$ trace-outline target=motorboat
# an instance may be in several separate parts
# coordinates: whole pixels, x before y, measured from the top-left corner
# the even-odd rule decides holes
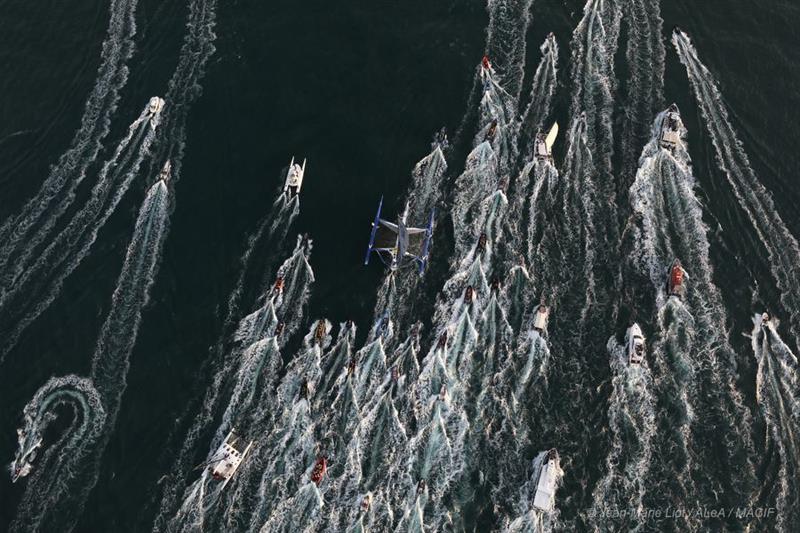
[[[670,268],[668,276],[667,286],[668,294],[672,296],[682,297],[684,289],[683,283],[686,273],[682,266],[680,260],[676,258]]]
[[[316,461],[313,469],[310,476],[311,481],[315,483],[318,487],[327,473],[327,458],[324,456],[319,456]]]
[[[495,277],[491,280],[490,285],[490,290],[495,293],[499,292],[501,288],[501,283],[499,279]]]
[[[485,134],[484,141],[489,141],[489,142],[493,141],[496,135],[497,131],[498,123],[496,119],[493,119],[490,124],[488,129]]]
[[[237,435],[234,427],[226,437],[212,459],[209,463],[209,468],[214,480],[223,482],[221,489],[225,487],[236,472],[252,447],[253,441],[247,442],[238,435]]]
[[[534,508],[544,512],[551,512],[554,507],[555,493],[560,471],[558,452],[554,449],[548,451],[540,470],[535,492],[533,504]]]
[[[283,291],[285,286],[285,282],[283,276],[278,276],[270,291],[268,297],[275,305],[279,305],[282,300]]]
[[[443,349],[445,348],[447,344],[448,336],[447,331],[443,331],[438,339],[437,344],[437,349]]]
[[[166,184],[169,180],[171,175],[171,163],[168,159],[163,166],[161,171],[160,171],[158,179]]]
[[[633,323],[626,333],[626,348],[629,364],[641,364],[645,355],[645,339],[641,329],[637,323]]]
[[[552,161],[552,148],[557,137],[559,129],[558,123],[554,122],[547,134],[541,132],[537,133],[534,143],[534,155],[537,161]]]
[[[306,163],[306,159],[303,160],[302,166],[296,163],[293,156],[287,172],[284,188],[284,192],[289,198],[293,198],[300,194],[303,182]]]
[[[307,400],[311,397],[311,387],[307,379],[303,378],[300,383],[299,394],[300,398]]]
[[[464,294],[464,300],[465,304],[471,304],[474,298],[474,288],[470,285],[466,287]]]
[[[163,99],[157,96],[153,96],[149,101],[148,106],[148,115],[151,117],[158,115],[163,109],[165,102]]]
[[[285,322],[282,321],[277,323],[275,327],[274,334],[275,337],[279,337],[283,334],[285,327]]]
[[[314,337],[314,341],[318,344],[322,345],[324,341],[327,334],[327,328],[324,320],[319,320],[315,329]]]
[[[42,437],[34,438],[32,443],[28,444],[28,436],[24,430],[18,428],[17,432],[19,445],[19,452],[10,466],[11,481],[14,483],[20,479],[29,475],[32,469],[32,464],[36,459],[38,452],[42,445]]]
[[[478,240],[477,244],[477,248],[478,252],[483,253],[486,247],[487,241],[487,237],[486,233],[481,233]]]
[[[681,141],[681,135],[682,123],[679,111],[677,105],[673,103],[666,111],[662,121],[658,140],[661,147],[673,152]]]
[[[373,497],[371,492],[367,492],[367,493],[363,495],[361,500],[360,507],[362,512],[367,512],[371,506]]]
[[[161,111],[162,111],[166,101],[159,97],[155,96],[149,100],[147,111],[147,115],[149,119],[151,128],[154,130],[158,124]]]
[[[433,141],[431,145],[431,150],[439,149],[443,151],[447,150],[449,147],[449,140],[448,140],[446,128],[442,127],[434,136]]]
[[[533,325],[534,330],[535,330],[542,334],[546,332],[549,319],[549,314],[550,310],[548,306],[543,303],[536,307],[534,312]]]
[[[482,78],[486,78],[491,76],[494,72],[493,67],[489,58],[488,55],[484,55],[481,61],[480,74]]]

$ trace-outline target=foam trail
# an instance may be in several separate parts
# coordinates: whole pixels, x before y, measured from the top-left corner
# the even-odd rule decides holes
[[[758,364],[756,384],[756,394],[760,410],[767,426],[767,443],[774,445],[777,465],[768,469],[769,475],[777,478],[772,486],[765,484],[764,495],[767,505],[774,505],[777,510],[776,530],[789,531],[798,529],[798,518],[791,510],[797,508],[800,491],[798,484],[798,470],[800,463],[800,423],[800,380],[798,376],[798,360],[779,336],[775,319],[766,321],[758,314],[753,317],[754,327],[751,335],[753,352]],[[766,527],[766,521],[772,519],[765,519],[762,527]]]
[[[628,38],[626,52],[626,62],[629,72],[629,78],[626,83],[623,131],[622,136],[622,179],[620,180],[621,192],[629,186],[635,176],[639,153],[649,138],[651,117],[663,108],[664,100],[663,94],[665,61],[665,47],[662,35],[663,21],[660,14],[660,0],[625,0],[623,10],[623,19],[628,29]]]
[[[789,231],[776,209],[770,194],[756,176],[742,145],[729,119],[727,110],[714,78],[699,58],[688,36],[677,29],[673,34],[672,41],[681,61],[685,66],[698,104],[706,121],[706,126],[715,148],[718,166],[725,174],[742,209],[750,219],[756,233],[768,253],[771,270],[777,285],[795,343],[800,346],[800,268],[800,248],[796,239]]]
[[[208,61],[215,51],[214,43],[216,36],[214,29],[216,22],[216,0],[190,0],[185,36],[177,66],[169,83],[165,98],[171,105],[162,121],[162,133],[155,151],[154,162],[169,160],[173,160],[172,177],[176,183],[181,177],[183,154],[186,146],[186,122],[191,105],[202,93],[201,81],[205,74],[205,69]]]
[[[721,296],[713,281],[709,254],[708,229],[702,220],[703,212],[694,190],[696,186],[685,142],[681,142],[671,151],[660,147],[657,139],[666,113],[660,113],[654,121],[651,140],[644,148],[638,173],[629,193],[633,214],[626,231],[635,273],[650,281],[659,311],[660,338],[655,346],[663,353],[654,355],[654,380],[664,386],[665,410],[658,419],[676,419],[669,429],[672,436],[689,436],[688,450],[681,444],[674,448],[675,454],[664,454],[661,468],[673,474],[673,483],[665,482],[654,474],[656,482],[664,485],[653,497],[679,502],[686,492],[707,502],[726,501],[733,506],[748,503],[754,484],[753,447],[750,415],[741,394],[736,388],[737,366],[736,356],[726,336],[727,317]],[[665,289],[667,271],[674,258],[679,258],[690,277],[683,298],[667,295]],[[715,460],[725,463],[717,469],[711,467]],[[716,442],[721,451],[712,452],[712,442]],[[679,383],[681,375],[692,379]],[[685,130],[680,128],[680,138],[685,138]],[[709,434],[708,427],[715,427],[714,435]]]
[[[18,215],[9,217],[0,228],[0,270],[4,270],[7,263],[22,247],[29,248],[37,246],[45,240],[58,220],[65,212],[75,199],[75,192],[102,148],[102,143],[110,130],[111,117],[117,108],[120,92],[127,81],[128,75],[127,61],[132,57],[134,51],[135,19],[136,0],[113,0],[110,6],[110,18],[107,36],[102,45],[101,60],[94,87],[86,102],[80,128],[76,131],[69,148],[51,169],[47,178],[34,198],[28,201]]]
[[[652,378],[646,359],[640,366],[628,363],[625,347],[617,343],[616,338],[611,336],[608,345],[612,375],[612,392],[609,401],[609,428],[612,434],[612,448],[606,460],[606,473],[593,490],[593,504],[590,519],[593,530],[604,530],[609,527],[632,531],[642,529],[646,523],[646,509],[643,501],[646,489],[649,470],[653,454],[653,439],[656,429],[656,412]],[[614,523],[613,510],[629,510],[631,514]]]
[[[502,74],[498,80],[515,100],[519,98],[524,74],[524,70],[526,47],[526,33],[531,20],[531,5],[534,0],[488,0],[487,10],[489,14],[489,24],[487,30],[486,53],[491,59],[496,67]]]
[[[137,174],[154,138],[158,115],[147,120],[148,112],[146,107],[139,118],[130,126],[128,134],[119,144],[115,153],[103,166],[88,202],[74,216],[67,226],[39,253],[32,247],[20,256],[14,267],[8,269],[9,276],[4,279],[4,289],[0,298],[0,328],[6,331],[4,344],[0,350],[0,362],[15,345],[21,334],[40,314],[46,310],[59,293],[65,280],[86,257],[95,241],[98,233],[112,214]]]
[[[533,150],[533,141],[537,132],[541,131],[545,126],[544,122],[550,115],[552,101],[557,85],[557,72],[558,46],[554,35],[550,34],[541,46],[540,51],[542,56],[531,83],[531,87],[528,104],[521,116],[520,135],[521,154],[527,162],[532,160]]]
[[[263,289],[263,273],[272,271],[274,258],[278,255],[270,252],[264,259],[259,260],[258,252],[266,250],[270,251],[281,248],[293,221],[299,215],[299,196],[289,200],[281,191],[277,196],[268,215],[260,222],[257,229],[248,239],[246,248],[239,260],[240,268],[236,283],[228,299],[220,340],[214,350],[214,357],[221,357],[225,343],[242,305],[246,306],[252,302],[242,302],[246,292],[253,285],[259,285],[258,289]],[[253,282],[254,276],[258,281]]]
[[[50,445],[45,453],[46,460],[26,485],[17,516],[11,526],[13,531],[50,530],[68,531],[72,529],[80,516],[89,493],[97,482],[102,455],[113,430],[125,386],[130,356],[138,333],[142,310],[147,303],[149,292],[155,278],[167,225],[168,191],[165,183],[158,181],[150,189],[140,210],[135,229],[112,300],[111,307],[98,338],[93,358],[90,378],[69,377],[52,379],[37,393],[25,411],[26,425],[29,420],[45,420],[44,426],[57,415],[52,410],[54,399],[69,397],[79,405],[83,420],[79,425],[73,424],[55,446]],[[44,427],[38,423],[24,430],[26,434],[41,436]]]
[[[279,293],[272,286],[266,293],[260,306],[254,311],[241,319],[234,335],[234,342],[228,353],[219,361],[211,382],[207,389],[200,411],[193,419],[174,461],[169,477],[165,482],[158,515],[154,524],[154,532],[167,528],[169,521],[183,515],[182,523],[192,523],[186,518],[188,510],[184,509],[183,514],[174,515],[175,509],[180,505],[187,507],[190,495],[184,494],[184,488],[192,468],[198,442],[211,431],[214,421],[226,399],[230,400],[229,392],[226,388],[234,378],[234,386],[242,380],[236,378],[237,369],[241,368],[244,353],[246,361],[260,362],[272,368],[275,355],[273,343],[279,348],[301,325],[302,312],[309,297],[314,275],[308,261],[312,247],[311,241],[299,236],[294,251],[279,267],[277,276],[284,280],[283,290]],[[211,444],[212,453],[216,450],[224,435],[220,426]],[[196,486],[192,484],[187,491],[197,496],[201,495]],[[276,338],[278,323],[283,323],[281,335]],[[250,351],[258,359],[250,359],[245,356]],[[183,504],[179,504],[177,499],[184,496]],[[172,528],[178,527],[173,523]]]
[[[586,143],[593,155],[594,172],[590,178],[595,182],[596,194],[593,199],[598,215],[595,224],[601,231],[598,235],[598,248],[607,252],[617,244],[619,232],[616,217],[616,189],[611,160],[613,153],[613,104],[616,85],[614,70],[614,57],[617,49],[621,14],[620,6],[616,0],[588,0],[584,8],[584,15],[574,31],[571,45],[573,70],[572,74],[573,92],[570,111],[573,123],[583,114],[586,124]],[[576,140],[571,134],[568,138],[568,143]],[[571,151],[572,147],[568,144],[567,150]]]
[[[433,143],[431,152],[417,163],[412,173],[412,183],[408,196],[408,220],[410,224],[421,226],[426,223],[441,201],[443,184],[447,169],[443,144],[438,140]],[[387,273],[378,294],[374,315],[375,322],[385,315],[390,316],[400,329],[405,329],[415,312],[411,295],[417,292],[420,282],[420,277],[414,268]]]

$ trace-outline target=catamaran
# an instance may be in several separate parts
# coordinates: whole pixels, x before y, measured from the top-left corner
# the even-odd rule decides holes
[[[300,194],[303,182],[306,163],[306,159],[303,160],[302,166],[296,163],[293,156],[286,174],[284,189],[284,193],[288,198],[293,198]]]
[[[213,479],[217,481],[222,481],[221,490],[225,487],[236,472],[252,447],[253,441],[245,442],[241,437],[237,435],[234,428],[229,433],[213,457],[208,463]]]
[[[426,228],[407,227],[406,222],[408,205],[396,224],[381,218],[381,213],[383,198],[381,197],[376,215],[373,223],[364,263],[367,265],[373,252],[377,253],[383,263],[392,271],[411,264],[416,264],[421,275],[424,271],[428,261],[435,213],[435,209],[431,211],[428,223]]]

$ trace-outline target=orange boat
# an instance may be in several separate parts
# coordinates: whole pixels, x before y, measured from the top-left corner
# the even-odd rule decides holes
[[[679,259],[675,259],[670,269],[668,279],[668,294],[681,297],[683,293],[683,283],[686,272],[683,268]]]
[[[310,478],[318,487],[325,475],[326,475],[327,467],[327,458],[324,456],[320,456],[317,460],[311,474]]]

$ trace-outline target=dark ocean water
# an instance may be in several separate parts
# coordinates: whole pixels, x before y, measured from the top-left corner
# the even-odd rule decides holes
[[[431,137],[442,125],[454,133],[466,114],[476,66],[485,48],[488,19],[483,1],[329,2],[315,1],[234,2],[217,5],[215,51],[200,82],[202,94],[189,108],[181,180],[175,184],[173,211],[157,277],[140,328],[115,429],[104,453],[97,483],[76,526],[77,531],[148,531],[158,510],[159,480],[168,470],[176,446],[174,430],[196,407],[208,384],[203,364],[221,334],[227,298],[234,286],[248,235],[269,212],[290,157],[309,158],[300,213],[283,246],[255,252],[278,262],[291,250],[295,233],[308,233],[314,241],[312,260],[316,281],[301,332],[320,316],[337,323],[353,318],[365,338],[383,271],[361,265],[368,229],[379,196],[390,214],[401,209],[412,168],[428,151]],[[701,58],[718,81],[736,131],[760,180],[773,196],[778,211],[793,236],[800,235],[800,158],[794,142],[800,135],[799,9],[793,2],[714,2],[664,2],[661,6],[667,50],[664,100],[677,103],[682,112],[709,236],[714,277],[730,317],[729,336],[740,366],[739,386],[754,411],[756,364],[747,338],[752,312],[782,308],[767,256],[716,163],[712,145],[682,65],[667,39],[676,24],[690,35]],[[0,219],[13,215],[33,196],[79,127],[86,98],[94,86],[110,9],[106,2],[27,2],[0,0]],[[88,373],[95,340],[105,318],[141,202],[160,162],[146,162],[84,261],[70,276],[54,302],[25,332],[0,368],[0,462],[12,460],[23,407],[50,376]],[[141,0],[136,8],[136,37],[129,75],[98,162],[105,160],[149,97],[164,94],[180,54],[188,8],[184,3]],[[582,14],[583,3],[534,0],[527,38],[526,81],[539,61],[538,46],[552,30],[560,46],[559,81],[553,114],[566,130],[570,97],[569,40]],[[0,482],[0,530],[12,523],[26,481],[12,485],[5,475]],[[465,141],[450,153],[454,168],[461,169],[467,150]],[[77,195],[86,195],[100,165],[93,164]],[[606,452],[601,445],[594,456],[581,459],[601,470]],[[567,469],[563,492],[581,486]],[[582,504],[573,502],[561,515],[580,512]],[[622,334],[623,320],[604,329]],[[557,166],[564,156],[563,145],[556,149]],[[624,64],[624,32],[618,62]],[[603,433],[603,427],[589,427],[588,433]],[[588,411],[605,411],[600,402]],[[791,348],[789,331],[780,327]]]

